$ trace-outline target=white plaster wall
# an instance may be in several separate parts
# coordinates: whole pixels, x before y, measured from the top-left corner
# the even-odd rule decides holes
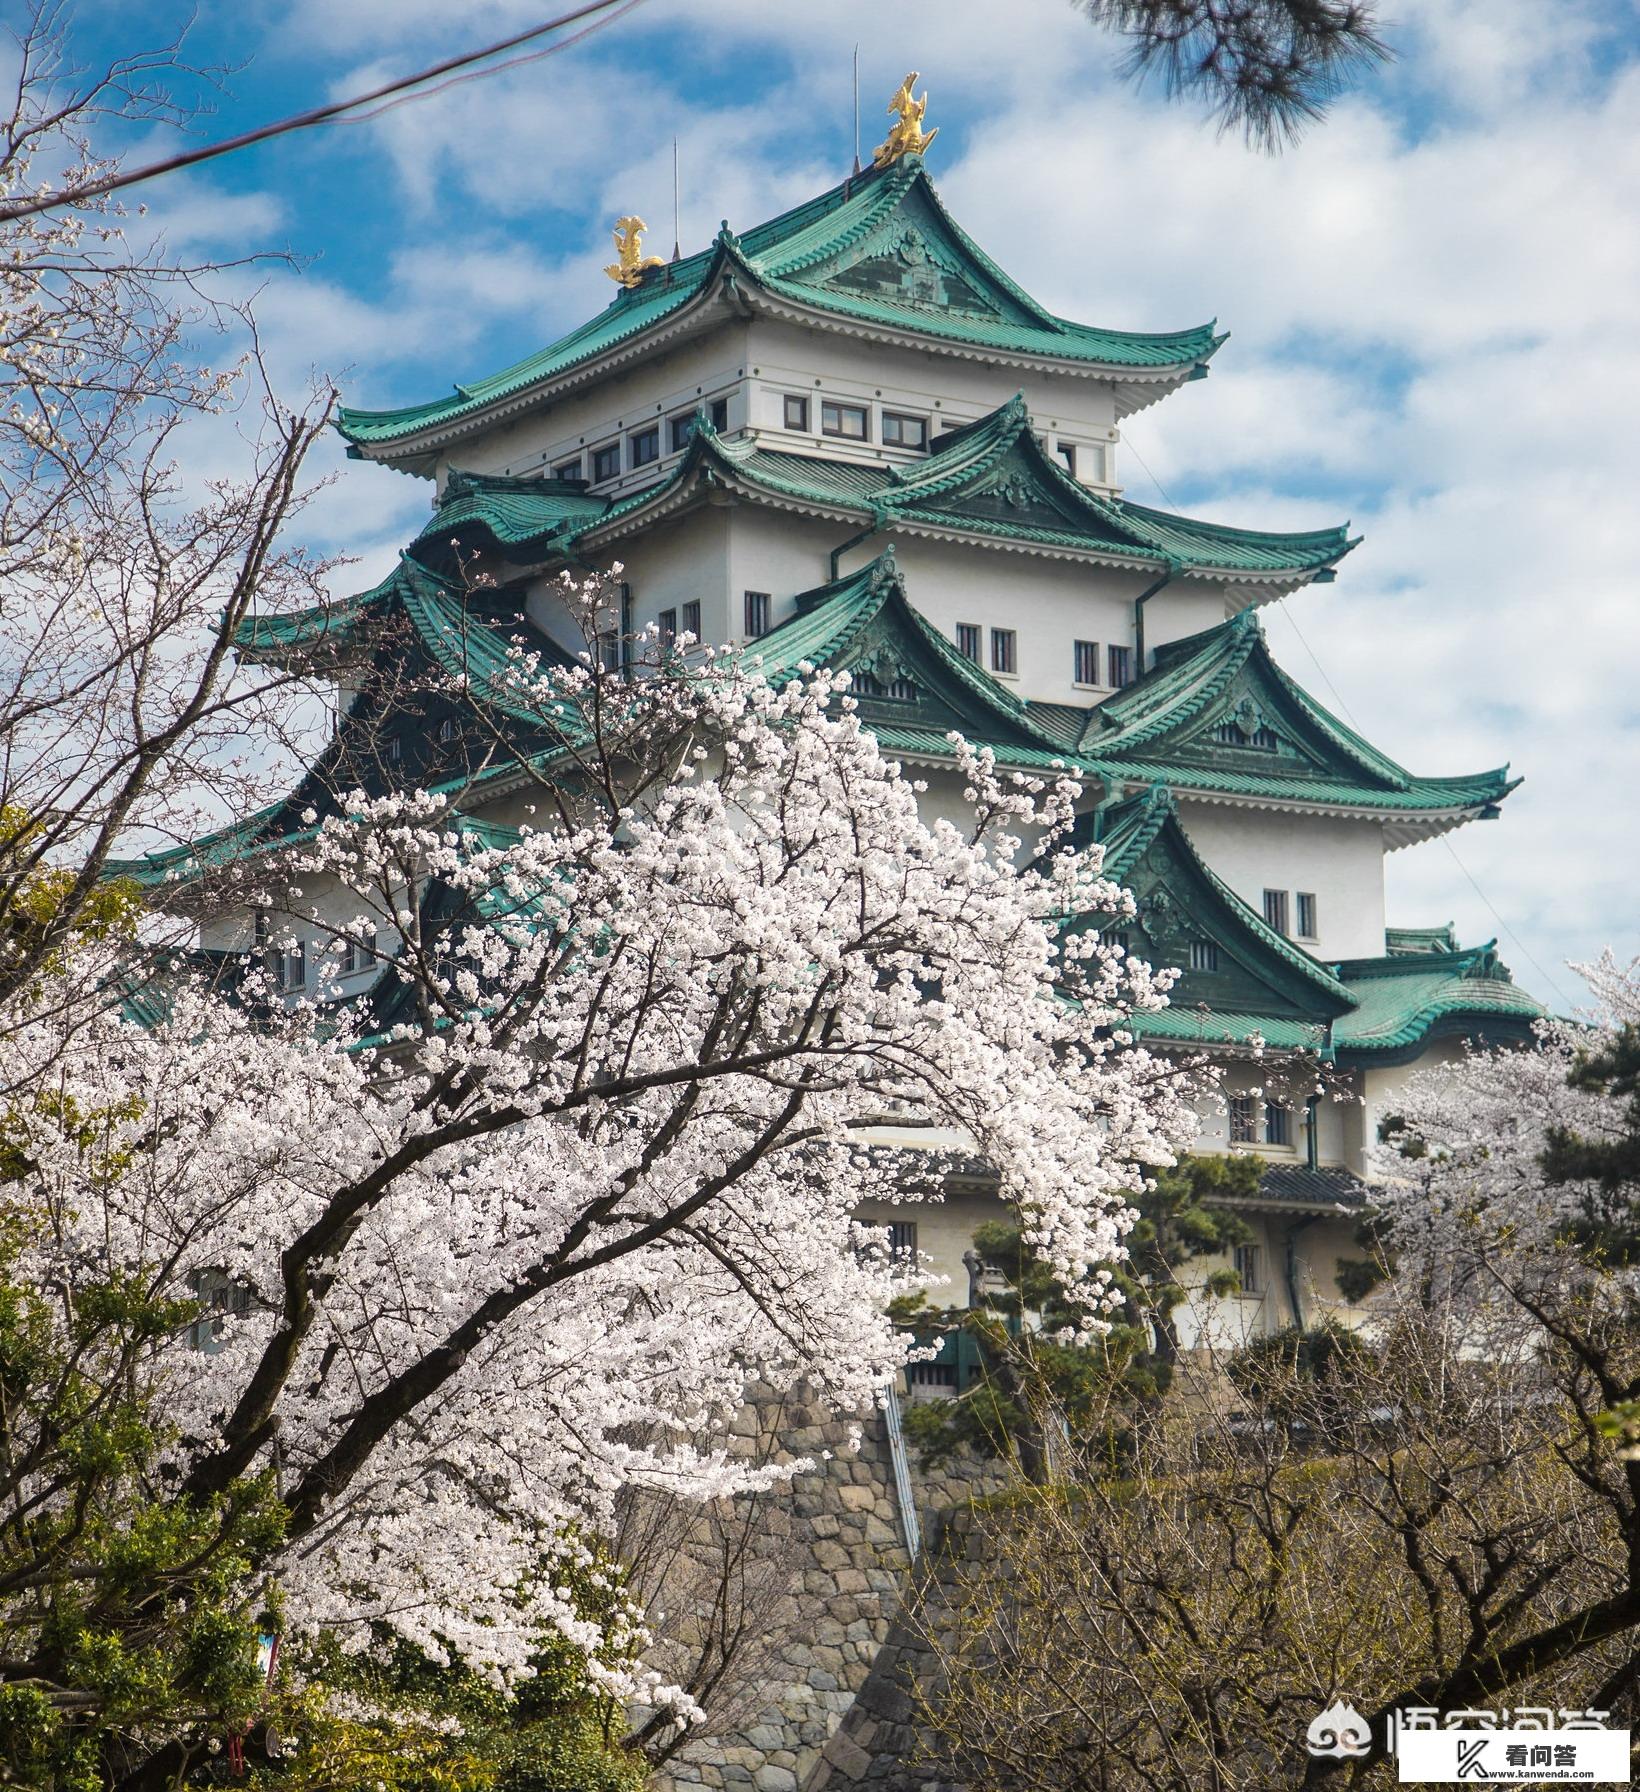
[[[927,1260],[926,1267],[942,1281],[927,1292],[933,1305],[967,1305],[969,1276],[961,1258],[972,1247],[975,1228],[983,1222],[1009,1219],[1008,1208],[994,1196],[981,1192],[949,1192],[942,1201],[898,1203],[862,1201],[856,1215],[864,1223],[880,1227],[894,1221],[908,1221],[917,1224],[917,1247]]]
[[[1384,950],[1383,830],[1378,823],[1199,802],[1180,792],[1180,816],[1187,833],[1208,865],[1260,915],[1264,888],[1288,890],[1290,925],[1297,927],[1296,892],[1305,891],[1317,895],[1318,939],[1296,942],[1326,963],[1344,957],[1381,955]]]
[[[1097,456],[1078,454],[1077,477],[1100,490],[1115,489],[1118,457],[1114,389],[1110,381],[988,365],[922,350],[881,345],[759,317],[750,327],[747,353],[750,362],[747,422],[765,445],[797,452],[818,452],[875,464],[918,459],[916,454],[881,447],[878,414],[885,408],[929,417],[931,436],[985,416],[1023,390],[1033,420],[1053,449],[1062,443],[1103,450],[1103,477],[1098,477]],[[863,405],[872,411],[869,443],[851,445],[820,434],[819,398],[824,395]],[[806,435],[785,430],[783,397],[788,393],[810,397],[810,430]]]
[[[598,493],[617,496],[653,482],[659,469],[672,462],[667,420],[714,398],[727,398],[731,434],[745,425],[746,324],[726,318],[717,328],[586,388],[538,406],[515,419],[449,449],[439,463],[439,485],[450,467],[496,474],[539,474],[580,453],[589,471],[590,450],[659,418],[662,425],[662,460],[631,473],[624,471],[619,479],[597,486]]]
[[[1450,1037],[1432,1041],[1421,1057],[1408,1064],[1371,1069],[1360,1073],[1364,1097],[1360,1112],[1360,1124],[1363,1155],[1362,1173],[1367,1174],[1372,1169],[1370,1155],[1377,1144],[1380,1123],[1401,1111],[1404,1090],[1409,1079],[1420,1073],[1460,1063],[1466,1054],[1463,1039]]]

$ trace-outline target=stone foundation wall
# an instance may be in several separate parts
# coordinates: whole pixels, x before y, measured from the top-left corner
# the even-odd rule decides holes
[[[876,1413],[864,1424],[858,1450],[849,1450],[849,1427],[798,1395],[781,1398],[765,1391],[742,1411],[735,1428],[747,1449],[781,1462],[812,1457],[815,1468],[759,1501],[751,1523],[753,1564],[739,1585],[748,1631],[738,1662],[714,1701],[716,1714],[653,1779],[656,1792],[682,1792],[699,1787],[757,1792],[809,1792],[863,1782],[877,1730],[863,1741],[843,1723],[868,1683],[886,1713],[899,1710],[889,1665],[902,1659],[911,1640],[894,1627],[911,1573],[885,1421]],[[725,1552],[721,1534],[708,1522],[691,1533],[658,1584],[654,1600],[681,1651],[698,1646],[709,1608],[721,1601]],[[938,1537],[944,1512],[1003,1482],[996,1465],[966,1459],[929,1471],[912,1451],[911,1474],[925,1548]]]

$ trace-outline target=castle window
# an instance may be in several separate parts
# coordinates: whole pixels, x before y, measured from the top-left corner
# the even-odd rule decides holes
[[[304,944],[298,941],[281,947],[276,954],[275,967],[277,986],[282,993],[295,993],[303,991],[306,985],[306,952]]]
[[[769,593],[749,590],[744,593],[744,634],[748,637],[759,637],[767,633],[770,627],[771,597]]]
[[[809,401],[807,395],[784,395],[783,406],[784,427],[789,430],[807,432],[809,428]]]
[[[454,743],[458,737],[459,729],[456,720],[452,717],[445,717],[439,724],[437,735],[439,742],[446,745]]]
[[[682,631],[698,642],[701,637],[701,604],[697,601],[692,601],[682,605]]]
[[[1110,644],[1107,650],[1108,682],[1112,689],[1122,689],[1131,682],[1131,651],[1126,645]]]
[[[991,667],[994,672],[1011,675],[1017,672],[1017,632],[1011,629],[992,628],[991,633]]]
[[[728,429],[728,402],[725,397],[711,401],[709,412],[711,425],[714,431],[722,433]]]
[[[1058,442],[1055,451],[1070,473],[1074,477],[1077,471],[1077,450],[1074,444],[1066,442]]]
[[[1256,1142],[1256,1104],[1252,1095],[1232,1095],[1227,1099],[1230,1144],[1252,1144]]]
[[[675,415],[669,421],[670,450],[675,453],[685,449],[694,433],[698,414],[692,411]]]
[[[1318,936],[1316,897],[1314,893],[1300,892],[1296,895],[1297,915],[1297,933],[1299,938],[1307,940],[1315,940]]]
[[[401,737],[395,734],[387,737],[383,743],[383,758],[388,765],[397,766],[402,762],[403,754],[403,742]]]
[[[619,442],[613,442],[593,449],[591,457],[591,477],[593,484],[616,478],[621,472],[621,450]]]
[[[867,439],[868,414],[865,407],[824,400],[821,407],[821,421],[822,433],[831,436],[860,441]]]
[[[1267,1145],[1284,1147],[1291,1145],[1291,1111],[1286,1104],[1277,1102],[1266,1102],[1264,1111],[1265,1125],[1265,1141]]]
[[[1263,917],[1267,925],[1284,936],[1289,935],[1289,896],[1286,890],[1265,889],[1263,893]]]
[[[890,1255],[897,1261],[915,1261],[918,1251],[918,1228],[916,1222],[891,1222],[888,1227]]]
[[[1099,681],[1099,646],[1097,642],[1078,640],[1074,642],[1073,661],[1073,681],[1079,685],[1096,686]]]
[[[1101,942],[1106,948],[1117,950],[1126,955],[1130,948],[1130,935],[1124,930],[1107,930],[1101,934]]]
[[[651,464],[660,458],[660,435],[659,424],[654,424],[630,435],[630,465],[634,469]]]
[[[888,411],[884,410],[881,417],[881,439],[884,444],[919,450],[927,450],[929,437],[928,421],[925,417]]]
[[[377,963],[377,932],[374,925],[367,925],[360,936],[348,939],[344,948],[342,970],[349,974],[367,971]]]
[[[559,464],[553,468],[553,477],[560,481],[574,480],[578,481],[582,478],[583,460],[578,456],[573,459]]]
[[[675,642],[677,634],[677,610],[669,608],[661,611],[658,617],[659,642],[662,649],[670,649]]]
[[[1240,1283],[1240,1293],[1249,1296],[1262,1296],[1264,1291],[1262,1277],[1261,1248],[1255,1244],[1243,1244],[1234,1247],[1233,1261],[1235,1270]]]
[[[955,632],[957,649],[960,654],[977,664],[981,658],[981,629],[979,625],[964,623],[957,623]]]
[[[188,1340],[192,1349],[208,1354],[220,1352],[227,1317],[247,1314],[251,1305],[251,1290],[219,1268],[195,1271],[188,1279],[191,1294],[204,1310],[200,1318],[189,1328]]]
[[[1218,950],[1215,941],[1203,939],[1195,939],[1190,942],[1189,957],[1189,968],[1194,971],[1215,972],[1218,968]]]

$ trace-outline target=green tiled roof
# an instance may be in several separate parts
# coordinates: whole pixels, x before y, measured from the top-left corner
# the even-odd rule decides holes
[[[635,288],[620,290],[603,312],[548,347],[486,379],[457,385],[451,394],[422,404],[383,412],[344,407],[337,413],[340,431],[358,450],[385,449],[428,430],[456,425],[495,403],[538,387],[672,320],[727,282],[873,328],[1006,356],[1047,359],[1133,373],[1188,373],[1203,366],[1222,340],[1211,325],[1160,334],[1105,329],[1061,319],[1033,300],[959,229],[944,210],[918,156],[842,184],[737,237],[725,226],[710,249],[649,272]],[[870,270],[898,256],[928,269],[926,276],[908,275],[891,289]]]
[[[1141,863],[1150,855],[1164,829],[1169,833],[1168,847],[1216,897],[1258,956],[1277,959],[1307,984],[1310,996],[1334,1010],[1351,1002],[1351,994],[1327,967],[1271,926],[1208,866],[1176,819],[1176,807],[1169,789],[1159,784],[1099,815],[1098,841],[1104,848],[1105,874],[1127,886]]]
[[[1028,545],[1068,549],[1186,574],[1299,580],[1333,567],[1355,544],[1344,528],[1288,533],[1238,529],[1173,515],[1095,493],[1078,482],[1044,447],[1021,394],[997,410],[936,440],[926,459],[907,465],[863,465],[760,447],[747,438],[722,439],[702,420],[685,455],[654,485],[613,504],[578,532],[592,542],[670,499],[693,480],[707,487],[723,483],[754,498],[761,494],[834,512],[892,532],[895,528],[952,530]],[[578,535],[567,527],[560,539],[566,548]]]
[[[1548,1012],[1540,1002],[1515,985],[1493,942],[1472,949],[1456,948],[1345,961],[1337,967],[1356,1004],[1335,1026],[1334,1043],[1339,1052],[1379,1054],[1420,1047],[1435,1032],[1487,1034],[1488,1028],[1508,1036],[1522,1036]]]
[[[1411,774],[1326,710],[1284,672],[1271,656],[1257,614],[1245,610],[1226,623],[1159,649],[1153,670],[1091,712],[1076,752],[1083,763],[1116,780],[1164,782],[1174,789],[1407,815],[1489,810],[1518,785],[1506,766],[1468,775],[1427,777]],[[1247,724],[1234,743],[1219,739],[1220,728],[1237,726],[1238,716]],[[1269,733],[1275,745],[1255,746],[1255,728]]]

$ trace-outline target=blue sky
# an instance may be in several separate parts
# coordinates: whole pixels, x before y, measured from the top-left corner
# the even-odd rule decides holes
[[[1130,421],[1123,472],[1131,496],[1248,525],[1307,526],[1350,518],[1366,538],[1337,581],[1265,612],[1273,645],[1293,675],[1416,771],[1455,773],[1508,761],[1528,779],[1498,820],[1390,858],[1391,919],[1409,924],[1456,919],[1466,940],[1496,936],[1521,981],[1555,1000],[1576,994],[1565,960],[1639,949],[1640,604],[1634,596],[1640,401],[1640,11],[1632,0],[1422,0],[1390,34],[1400,54],[1280,157],[1220,137],[1195,107],[1119,79],[1120,45],[1055,0],[649,0],[575,49],[358,123],[301,134],[142,191],[175,245],[223,257],[283,249],[296,259],[248,274],[273,368],[294,386],[316,368],[358,405],[417,402],[528,353],[604,304],[610,220],[637,210],[663,253],[671,238],[671,142],[681,145],[683,249],[702,246],[723,217],[742,228],[840,178],[853,151],[849,64],[858,42],[868,155],[890,90],[914,66],[933,95],[931,169],[957,218],[1041,300],[1085,321],[1159,330],[1216,318],[1232,332],[1209,377]],[[540,0],[203,1],[188,42],[195,60],[233,65],[196,135],[219,136],[374,82],[545,17]],[[329,451],[334,481],[304,518],[318,550],[355,557],[337,582],[355,589],[377,576],[426,511],[427,487]],[[81,3],[73,34],[84,59],[171,35],[192,10],[171,1]],[[146,156],[168,143],[152,130],[126,146]]]

